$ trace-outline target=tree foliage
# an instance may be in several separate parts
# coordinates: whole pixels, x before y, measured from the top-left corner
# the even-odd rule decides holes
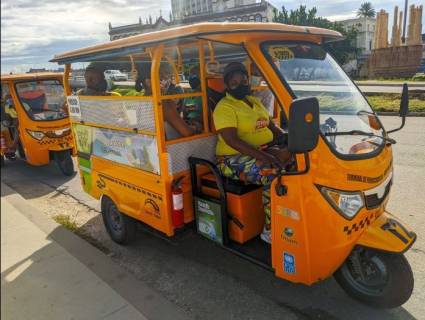
[[[315,7],[309,9],[305,6],[301,5],[298,9],[287,11],[283,5],[281,11],[275,10],[273,21],[279,23],[289,24],[293,25],[312,26],[334,30],[340,32],[345,37],[344,40],[325,44],[326,49],[331,53],[340,64],[343,64],[356,57],[358,50],[356,47],[357,30],[353,28],[346,30],[340,22],[333,22],[325,18],[317,16],[317,8]]]
[[[372,2],[363,2],[357,12],[357,16],[360,17],[366,17],[371,18],[375,17],[376,12],[371,3]]]

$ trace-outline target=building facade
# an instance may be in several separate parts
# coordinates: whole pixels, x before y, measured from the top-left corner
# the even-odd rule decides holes
[[[373,42],[375,33],[376,25],[376,18],[369,18],[361,17],[359,18],[349,19],[347,20],[339,21],[343,26],[347,30],[353,28],[357,29],[358,33],[356,41],[356,46],[360,51],[361,54],[370,54],[372,49],[374,49],[374,45]]]
[[[172,12],[168,21],[161,16],[153,21],[150,19],[143,24],[141,18],[137,24],[114,27],[109,23],[109,31],[110,41],[138,34],[161,30],[166,28],[189,24],[209,21],[210,22],[222,22],[226,21],[237,22],[272,22],[273,20],[275,7],[265,0],[257,3],[256,0],[172,0]]]

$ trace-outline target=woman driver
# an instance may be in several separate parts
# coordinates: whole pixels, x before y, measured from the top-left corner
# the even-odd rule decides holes
[[[269,113],[259,100],[250,95],[251,90],[247,71],[244,65],[238,62],[232,62],[224,68],[224,82],[227,88],[226,95],[218,104],[213,113],[215,127],[219,134],[216,150],[218,166],[224,176],[235,179],[263,186],[263,203],[266,217],[261,239],[267,243],[271,243],[270,220],[270,186],[272,181],[276,176],[276,168],[282,168],[291,156],[286,149],[274,150],[267,149],[267,145],[277,140],[284,133],[276,127],[269,117]]]

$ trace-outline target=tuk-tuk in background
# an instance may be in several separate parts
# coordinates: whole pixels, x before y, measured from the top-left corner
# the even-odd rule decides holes
[[[87,193],[100,200],[104,223],[112,239],[121,244],[129,243],[134,237],[138,220],[170,237],[194,225],[198,233],[230,251],[270,270],[278,277],[292,282],[310,285],[333,275],[349,295],[375,307],[392,308],[407,302],[413,290],[413,274],[404,254],[414,243],[417,235],[385,209],[393,180],[392,145],[395,141],[387,133],[402,129],[408,108],[407,86],[404,91],[400,111],[403,125],[398,129],[387,131],[358,89],[322,45],[342,38],[338,32],[317,28],[268,23],[203,23],[134,36],[57,55],[51,60],[65,65],[65,80],[73,133],[75,138],[82,186]],[[292,163],[285,172],[281,172],[271,185],[271,245],[258,239],[264,224],[264,212],[261,200],[261,186],[246,184],[224,177],[215,164],[217,137],[210,115],[226,90],[223,79],[223,68],[235,61],[243,63],[253,80],[255,74],[263,79],[252,85],[252,94],[258,96],[267,108],[271,119],[285,131],[286,141],[279,142],[293,154]],[[130,70],[134,86],[113,86],[114,95],[104,90],[95,95],[73,94],[66,84],[73,65],[89,64],[86,71],[103,75],[104,70]],[[168,105],[176,106],[177,113],[169,114]],[[200,81],[194,82],[192,74],[198,74]],[[164,91],[164,82],[174,89]]]
[[[63,87],[63,73],[34,73],[26,74],[1,75],[1,155],[2,167],[6,159],[16,160],[16,150],[20,157],[31,165],[38,166],[45,165],[54,160],[63,174],[69,176],[73,174],[74,170],[72,157],[75,153],[66,103],[66,98]]]

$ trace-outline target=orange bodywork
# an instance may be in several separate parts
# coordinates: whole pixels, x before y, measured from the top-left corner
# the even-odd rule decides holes
[[[175,232],[171,218],[172,206],[171,185],[174,180],[183,176],[181,187],[184,201],[184,221],[188,223],[194,220],[191,179],[189,169],[171,173],[174,159],[170,155],[169,149],[180,144],[194,142],[200,139],[208,139],[217,135],[208,128],[209,116],[205,95],[208,79],[201,68],[202,94],[187,94],[161,97],[159,83],[159,67],[167,41],[191,37],[192,45],[200,47],[200,65],[206,64],[203,49],[210,40],[231,44],[243,44],[250,58],[258,67],[277,99],[276,106],[281,106],[287,115],[293,98],[261,51],[260,44],[266,38],[270,40],[292,40],[307,41],[320,44],[329,39],[337,39],[341,37],[339,33],[323,29],[281,25],[281,24],[206,23],[155,32],[127,38],[58,55],[52,60],[65,64],[65,73],[70,74],[70,63],[86,56],[99,54],[138,45],[152,57],[152,101],[155,118],[155,133],[80,122],[72,119],[72,123],[90,127],[133,132],[155,138],[159,164],[159,173],[148,172],[117,163],[91,154],[85,159],[79,158],[82,183],[85,190],[95,198],[110,197],[122,212],[151,226],[169,236],[173,236]],[[288,193],[279,197],[275,191],[277,180],[273,182],[271,189],[272,229],[272,266],[277,276],[293,282],[310,284],[329,277],[345,260],[356,244],[394,252],[401,252],[411,244],[412,239],[403,244],[398,243],[389,229],[382,229],[382,225],[388,222],[385,206],[388,198],[378,207],[370,210],[363,208],[351,221],[343,217],[333,208],[319,191],[318,185],[346,191],[362,191],[377,187],[392,173],[392,149],[386,145],[378,155],[364,160],[348,161],[338,158],[329,148],[323,138],[319,138],[318,146],[309,153],[311,168],[305,175],[284,176],[281,182],[287,186]],[[166,141],[162,110],[163,99],[182,98],[187,96],[201,96],[203,100],[204,132],[195,136]],[[229,222],[230,238],[241,244],[260,233],[264,219],[261,209],[261,191],[256,191],[242,196],[228,195],[228,211],[248,226],[243,232]],[[81,101],[98,100],[122,102],[147,99],[142,97],[80,97]],[[285,252],[295,257],[295,273],[286,273],[282,267]],[[350,175],[373,177],[380,176],[372,183],[349,180]],[[301,169],[304,165],[304,157],[297,155],[297,164]],[[210,78],[212,88],[214,83],[220,88],[221,81]],[[68,77],[64,76],[65,88],[69,88]],[[209,170],[199,170],[199,176],[204,175]],[[76,142],[78,137],[73,129]],[[206,190],[212,194],[217,191]]]
[[[19,127],[19,135],[22,146],[25,153],[26,160],[29,164],[37,166],[49,164],[50,159],[50,151],[72,150],[73,155],[77,154],[74,146],[73,139],[70,128],[70,122],[68,117],[60,120],[45,121],[39,120],[36,121],[31,119],[26,112],[16,92],[15,84],[23,81],[46,80],[57,80],[63,83],[63,74],[59,73],[34,73],[32,74],[23,74],[1,75],[1,81],[2,85],[8,85],[10,89],[10,94],[18,117]],[[45,136],[41,140],[37,140],[28,133],[29,131],[43,132]],[[35,90],[26,94],[26,98],[31,99],[39,97],[42,92]]]

